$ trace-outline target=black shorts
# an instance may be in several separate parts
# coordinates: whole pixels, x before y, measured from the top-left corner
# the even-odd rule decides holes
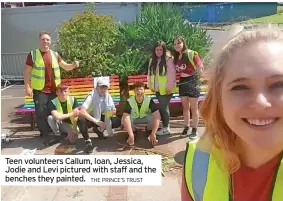
[[[184,97],[199,98],[200,94],[199,80],[197,75],[191,75],[193,76],[185,77],[180,77],[179,88],[179,95],[180,97]]]

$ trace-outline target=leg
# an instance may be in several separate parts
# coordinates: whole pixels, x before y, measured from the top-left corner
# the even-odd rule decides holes
[[[78,118],[78,122],[77,122],[79,129],[82,134],[85,141],[85,152],[87,153],[91,153],[93,150],[92,143],[88,133],[88,124],[89,124],[88,120],[81,116]]]
[[[169,105],[170,100],[172,96],[172,94],[170,95],[160,95],[158,92],[156,95],[158,99],[159,103],[159,111],[160,113],[163,126],[163,128],[157,132],[157,135],[163,135],[170,134],[169,123],[170,116]]]
[[[49,100],[48,95],[40,91],[34,90],[34,98],[33,96],[35,107],[36,115],[37,125],[40,132],[40,136],[44,137],[46,139],[48,135],[49,126],[47,120],[47,119],[49,115],[49,110],[47,105]],[[44,144],[48,143],[45,140]]]
[[[189,134],[188,131],[189,131],[190,119],[190,107],[188,99],[188,95],[189,87],[190,78],[188,77],[185,78],[181,77],[180,80],[179,91],[179,95],[182,103],[183,115],[184,119],[185,127],[181,135],[185,136]]]
[[[198,81],[197,77],[193,77],[191,84],[190,82],[189,94],[188,92],[190,106],[192,114],[192,131],[190,135],[189,134],[189,138],[193,139],[197,138],[198,133],[197,132],[197,128],[199,120],[198,100],[198,99],[200,95],[200,89],[198,86]]]
[[[189,102],[188,97],[180,97],[182,104],[183,111],[183,115],[184,119],[185,127],[182,133],[183,136],[188,135],[189,128],[190,124],[190,106]]]
[[[59,136],[60,136],[59,124],[57,122],[53,117],[54,116],[50,115],[48,117],[48,123],[54,134],[54,135]]]

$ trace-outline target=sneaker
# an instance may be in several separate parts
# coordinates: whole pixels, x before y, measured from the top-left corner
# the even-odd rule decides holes
[[[186,126],[183,131],[181,135],[181,136],[185,136],[189,135],[189,128],[190,127]]]
[[[85,152],[88,153],[92,153],[93,150],[92,143],[90,140],[86,140],[88,141],[85,141]]]
[[[195,140],[198,136],[198,133],[197,128],[192,128],[192,130],[189,136],[189,137],[191,140]]]
[[[156,135],[158,136],[165,135],[169,135],[170,133],[170,128],[161,128],[161,129],[157,131]]]

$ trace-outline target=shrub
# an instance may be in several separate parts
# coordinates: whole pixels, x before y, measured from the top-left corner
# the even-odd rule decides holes
[[[111,74],[111,71],[114,64],[113,60],[115,56],[113,50],[116,46],[119,36],[118,23],[114,21],[113,16],[102,15],[98,15],[94,13],[89,9],[83,12],[85,13],[75,15],[69,20],[61,24],[57,32],[57,39],[56,48],[66,61],[71,62],[75,59],[80,60],[80,68],[76,69],[77,70],[62,73],[63,77],[82,77],[90,75],[91,72],[107,74]]]
[[[154,44],[159,40],[163,40],[172,51],[173,45],[173,39],[177,36],[183,36],[190,49],[197,51],[203,58],[209,51],[211,44],[212,44],[211,39],[206,33],[206,31],[190,23],[185,23],[184,18],[181,7],[175,6],[171,3],[148,3],[143,6],[141,13],[141,19],[131,24],[124,25],[120,30],[123,36],[123,40],[127,42],[128,46],[132,48],[139,48],[143,51],[149,53],[151,52]]]

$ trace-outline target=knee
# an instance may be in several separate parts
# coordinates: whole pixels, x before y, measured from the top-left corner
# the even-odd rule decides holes
[[[55,120],[52,115],[49,115],[47,119],[48,121],[49,122],[54,122]]]

